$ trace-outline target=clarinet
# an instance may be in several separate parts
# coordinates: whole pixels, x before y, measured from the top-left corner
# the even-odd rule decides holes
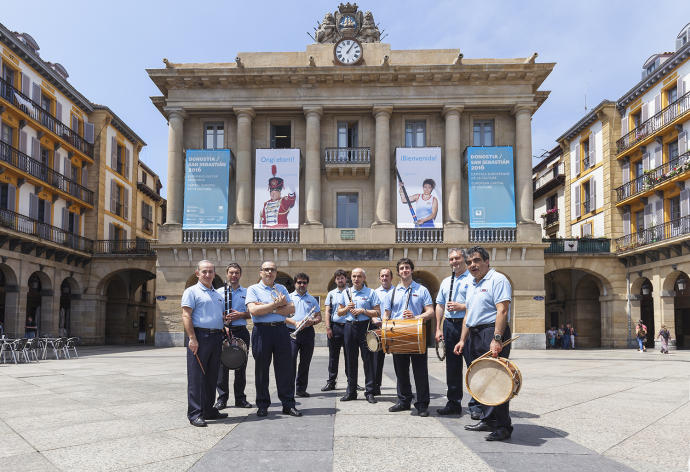
[[[345,290],[345,292],[349,302],[352,302],[352,299],[350,291],[352,289],[349,287],[348,286]],[[355,321],[357,321],[357,315],[354,315]]]
[[[412,290],[410,285],[407,290],[408,290],[408,294],[405,305],[403,312],[404,311],[408,310],[409,305],[412,294]]]
[[[453,301],[453,288],[455,276],[454,271],[455,270],[451,269],[451,275],[450,286],[449,297],[448,302]],[[450,313],[450,310],[447,311]]]
[[[228,314],[232,309],[232,290],[228,285],[226,281],[224,293],[225,293],[225,314]],[[227,325],[230,326],[230,324]]]

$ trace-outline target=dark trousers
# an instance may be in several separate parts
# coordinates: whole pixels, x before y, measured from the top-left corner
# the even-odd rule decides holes
[[[241,367],[234,371],[234,382],[233,386],[235,402],[246,401],[245,389],[246,385],[246,363]],[[220,365],[218,379],[216,387],[219,402],[227,403],[229,398],[229,369],[221,363]],[[246,326],[231,327],[230,331],[233,336],[242,339],[249,348],[250,344],[250,334]]]
[[[313,327],[308,327],[297,333],[296,339],[291,339],[291,350],[293,374],[295,378],[296,392],[305,392],[308,384],[309,369],[314,349],[315,337],[315,331]],[[299,354],[299,366],[297,359]],[[291,333],[295,330],[290,330]]]
[[[458,355],[454,354],[454,347],[459,342],[462,330],[462,323],[463,319],[459,319],[452,321],[445,319],[443,323],[443,335],[445,346],[445,360],[447,384],[447,405],[453,408],[460,409],[463,395],[463,355]]]
[[[393,354],[393,359],[397,382],[397,394],[399,403],[409,406],[412,402],[413,397],[410,380],[410,363],[412,366],[412,370],[415,382],[416,396],[415,408],[420,411],[427,409],[430,401],[427,358],[427,352],[420,354]]]
[[[191,350],[187,349],[188,404],[188,419],[193,420],[199,417],[213,417],[217,411],[213,409],[214,399],[214,388],[217,380],[220,361],[221,347],[223,336],[221,332],[213,333],[195,329],[195,334],[199,345],[197,355],[203,366],[202,370],[196,357]]]
[[[382,350],[371,354],[373,358],[375,367],[375,374],[374,387],[376,393],[380,392],[381,385],[382,381],[383,370],[385,358],[385,354]]]
[[[339,367],[339,361],[341,349],[344,347],[344,338],[345,324],[332,322],[331,324],[332,334],[332,338],[328,338],[327,343],[329,351],[328,376],[328,383],[332,384],[336,383]],[[346,355],[344,355],[345,366],[346,374],[347,370],[348,361]]]
[[[495,329],[494,326],[485,326],[482,328],[470,328],[470,332],[468,337],[469,343],[469,352],[472,360],[476,359],[490,350],[490,345],[493,338]],[[482,411],[481,419],[498,428],[504,427],[512,432],[512,427],[509,412],[509,401],[503,404],[496,406],[489,406],[478,403]],[[510,353],[510,344],[499,353],[499,357],[508,358]],[[510,328],[506,327],[505,331],[502,336],[504,340],[510,339],[511,333]]]
[[[251,337],[252,351],[255,362],[256,403],[258,408],[268,409],[271,402],[269,390],[269,372],[272,359],[274,363],[274,371],[279,399],[284,407],[295,407],[293,373],[292,369],[290,339],[287,328],[284,324],[274,325],[267,323],[255,323]]]
[[[347,322],[345,325],[345,355],[347,359],[346,366],[347,378],[348,382],[346,395],[357,396],[358,368],[358,353],[361,353],[365,376],[365,395],[373,394],[374,390],[374,368],[373,353],[368,349],[366,341],[366,334],[369,324],[368,320],[358,322]]]

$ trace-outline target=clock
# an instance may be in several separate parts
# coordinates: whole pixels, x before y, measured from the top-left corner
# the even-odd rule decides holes
[[[353,38],[346,38],[336,42],[334,49],[334,57],[337,62],[344,65],[354,65],[360,63],[363,57],[362,50],[362,46],[360,42]]]

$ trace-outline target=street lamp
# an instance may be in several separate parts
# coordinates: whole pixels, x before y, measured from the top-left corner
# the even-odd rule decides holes
[[[683,278],[679,278],[679,279],[677,282],[678,290],[680,291],[684,291],[686,287],[686,280]]]

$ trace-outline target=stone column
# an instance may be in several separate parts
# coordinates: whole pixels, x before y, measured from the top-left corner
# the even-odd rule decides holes
[[[235,108],[234,111],[237,116],[237,135],[236,190],[236,224],[251,224],[253,219],[252,216],[252,158],[251,154],[252,144],[252,121],[256,112],[251,108]]]
[[[461,181],[462,173],[462,166],[460,142],[460,115],[464,107],[461,105],[453,105],[451,106],[445,106],[443,110],[443,115],[445,119],[445,148],[444,201],[444,205],[446,209],[446,223],[461,223],[462,193]]]
[[[532,104],[517,104],[514,109],[516,125],[516,187],[517,209],[517,221],[520,223],[534,223],[533,199],[532,162],[531,117],[534,107]]]
[[[323,110],[322,107],[303,107],[306,118],[306,151],[305,174],[305,190],[306,198],[305,205],[306,211],[305,224],[321,225],[321,176],[320,153],[320,122]]]
[[[168,145],[168,175],[167,198],[167,214],[166,225],[181,225],[183,220],[184,180],[185,169],[184,171],[185,160],[183,148],[183,129],[185,114],[183,110],[179,109],[172,109],[168,111],[169,132]]]
[[[392,106],[374,106],[373,113],[375,117],[375,146],[374,161],[375,183],[375,214],[374,225],[384,224],[391,225],[390,212],[390,182],[391,178],[390,167],[390,118],[393,110]]]

